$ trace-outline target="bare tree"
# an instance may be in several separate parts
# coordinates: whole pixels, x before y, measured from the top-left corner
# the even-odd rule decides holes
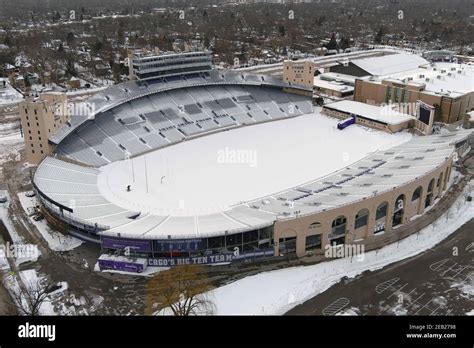
[[[40,315],[40,309],[42,305],[47,299],[52,287],[57,283],[39,278],[38,279],[27,281],[22,284],[18,283],[19,287],[13,288],[10,292],[11,298],[10,305],[15,308],[20,315],[32,316],[36,316]]]
[[[207,297],[205,293],[211,289],[212,287],[202,266],[194,265],[183,265],[174,267],[169,270],[159,273],[150,279],[147,284],[146,291],[146,314],[150,315],[160,309],[170,308],[174,316],[187,316],[201,314],[212,315],[215,310],[214,305]]]

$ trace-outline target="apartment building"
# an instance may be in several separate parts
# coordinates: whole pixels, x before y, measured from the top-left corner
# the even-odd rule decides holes
[[[19,110],[21,121],[21,125],[25,143],[25,153],[27,162],[33,165],[39,164],[45,157],[53,152],[54,146],[49,143],[48,138],[53,134],[68,120],[67,103],[67,96],[62,93],[49,93],[43,94],[39,97],[28,97],[19,104]]]

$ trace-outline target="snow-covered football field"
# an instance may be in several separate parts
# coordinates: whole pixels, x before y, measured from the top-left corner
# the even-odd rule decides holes
[[[184,142],[132,159],[115,162],[101,168],[99,179],[99,185],[101,192],[108,200],[124,208],[168,215],[203,215],[225,210],[230,206],[269,195],[325,176],[357,161],[378,150],[383,150],[408,141],[412,135],[405,133],[390,134],[355,125],[340,131],[336,128],[338,120],[320,114],[319,108],[313,113],[295,118],[240,128],[209,135]],[[127,185],[131,185],[131,191],[127,192]]]

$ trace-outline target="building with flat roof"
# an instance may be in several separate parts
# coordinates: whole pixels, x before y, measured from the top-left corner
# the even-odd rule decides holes
[[[391,109],[388,106],[382,107],[349,100],[344,100],[327,104],[323,108],[323,112],[329,115],[343,120],[353,116],[355,117],[355,123],[370,127],[376,129],[388,132],[393,133],[406,129],[413,125],[415,118],[410,115],[401,113]]]
[[[342,82],[334,81],[329,81],[325,80],[315,77],[314,80],[314,90],[317,95],[325,95],[334,97],[341,98],[347,97],[353,95],[354,90],[354,86],[348,86]]]
[[[326,73],[323,73],[316,76],[314,78],[313,88],[316,95],[323,95],[330,96],[338,98],[345,98],[353,95],[355,82],[356,77],[349,75],[341,74],[330,72]]]
[[[212,53],[208,51],[195,51],[179,53],[172,52],[150,51],[137,50],[129,52],[129,74],[131,79],[148,79],[181,73],[200,72],[207,71],[212,69]]]
[[[290,83],[303,85],[307,87],[313,87],[316,94],[339,98],[344,98],[350,96],[354,93],[355,82],[356,78],[368,78],[381,75],[401,73],[424,66],[428,66],[429,62],[416,54],[386,50],[374,50],[372,51],[364,51],[321,58],[308,59],[296,61],[285,61],[283,64],[283,80]]]
[[[317,57],[294,61],[290,60],[283,62],[283,69],[281,69],[281,64],[275,64],[275,66],[271,68],[254,68],[251,70],[263,70],[259,72],[264,72],[283,71],[283,80],[290,83],[303,85],[307,87],[313,87],[313,78],[319,74],[331,72],[339,66],[347,66],[350,62],[364,58],[390,56],[396,54],[396,51],[380,49],[376,50],[359,51],[334,55],[330,56]],[[366,73],[367,74],[353,75],[354,76],[361,76],[370,75]],[[341,72],[343,74],[347,73]]]
[[[423,58],[417,55],[404,52],[381,56],[370,57],[351,60],[344,63],[333,66],[328,69],[332,72],[350,75],[359,77],[366,76],[379,76],[398,73],[415,69],[420,67],[429,65],[429,62]]]
[[[433,61],[452,61],[453,57],[454,57],[455,53],[454,51],[446,50],[434,50],[430,51],[427,51],[422,54],[423,57],[428,60]]]
[[[437,63],[397,73],[373,77],[358,78],[355,83],[354,100],[370,104],[394,103],[399,104],[414,104],[419,100],[436,108],[435,121],[450,123],[462,120],[467,111],[474,110],[474,67],[466,64],[444,63]]]

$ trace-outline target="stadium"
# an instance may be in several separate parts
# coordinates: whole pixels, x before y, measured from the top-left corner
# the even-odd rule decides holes
[[[104,252],[131,250],[135,256],[149,257],[150,265],[164,265],[178,257],[197,258],[199,263],[217,263],[241,258],[295,253],[300,257],[309,253],[323,253],[326,245],[365,242],[385,233],[397,233],[397,228],[429,209],[449,186],[454,159],[468,148],[469,131],[446,132],[429,136],[420,136],[407,132],[387,133],[357,125],[338,131],[338,120],[322,113],[320,107],[313,107],[311,93],[307,88],[267,76],[230,71],[211,70],[128,82],[103,90],[88,101],[96,108],[92,115],[74,117],[49,139],[55,146],[55,155],[47,157],[38,167],[34,176],[34,186],[44,208],[74,236],[100,244]]]

